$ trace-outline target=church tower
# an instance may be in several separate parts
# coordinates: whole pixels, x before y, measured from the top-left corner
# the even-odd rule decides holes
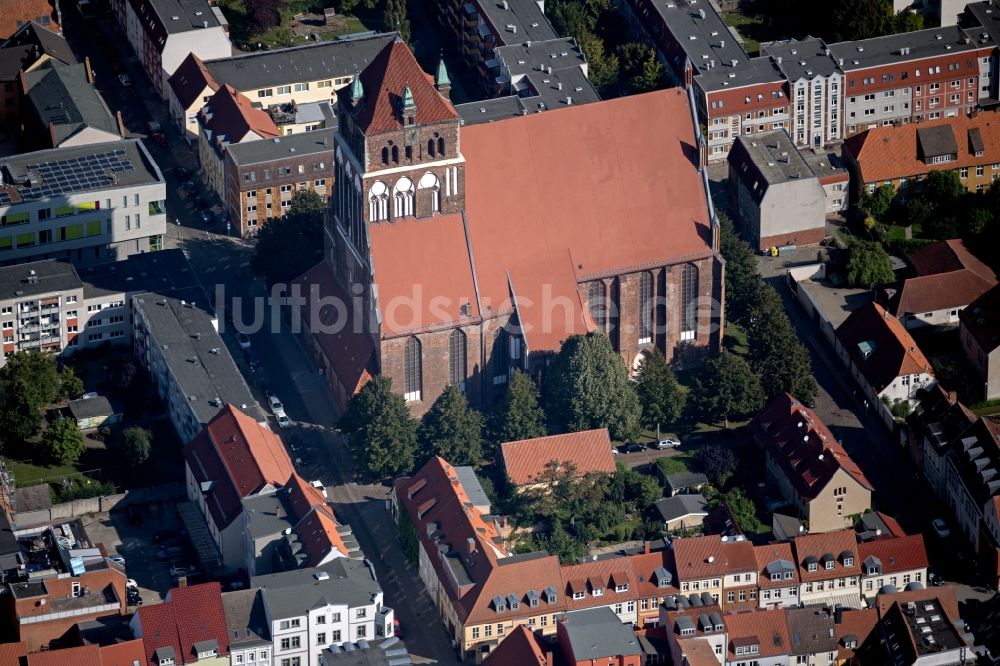
[[[434,216],[457,213],[464,208],[465,163],[460,151],[460,118],[446,95],[449,83],[446,72],[433,78],[422,70],[408,47],[398,38],[387,45],[353,81],[338,93],[337,113],[339,124],[335,137],[335,186],[326,227],[326,257],[343,285],[369,284],[372,271],[369,258],[369,225],[380,224],[433,223]]]

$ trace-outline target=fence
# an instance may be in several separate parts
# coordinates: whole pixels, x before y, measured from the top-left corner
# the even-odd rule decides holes
[[[129,504],[149,503],[181,499],[185,497],[185,489],[183,483],[169,483],[151,487],[135,489],[118,494],[75,500],[53,506],[47,509],[15,513],[13,519],[15,532],[30,527],[44,525],[60,520],[67,519],[91,513],[106,512],[118,507],[123,507]]]

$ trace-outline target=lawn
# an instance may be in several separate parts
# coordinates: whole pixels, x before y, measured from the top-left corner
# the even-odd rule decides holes
[[[287,3],[281,15],[281,24],[262,33],[257,33],[251,24],[246,11],[245,0],[220,0],[219,5],[230,24],[232,41],[239,48],[246,50],[254,49],[259,44],[269,48],[290,46],[307,42],[309,38],[303,34],[295,34],[306,30],[317,36],[321,40],[330,40],[343,35],[372,30],[381,28],[381,22],[375,14],[370,12],[362,17],[351,14],[338,14],[330,26],[316,23],[315,18],[307,23],[301,23],[293,17],[308,11],[310,7],[319,7],[333,4],[329,1],[293,0]]]
[[[760,41],[773,41],[773,37],[769,35],[769,29],[760,17],[749,16],[736,12],[727,12],[722,15],[727,26],[736,28],[743,40],[745,49],[750,56],[758,55],[760,51]]]
[[[905,227],[898,225],[891,225],[886,236],[886,240],[891,241],[898,241],[906,239]],[[917,223],[912,225],[912,238],[920,238],[922,234],[922,225]]]
[[[745,357],[748,352],[748,344],[746,332],[738,325],[729,321],[725,327],[724,336],[724,345],[730,352]]]
[[[45,482],[59,482],[64,478],[80,474],[86,469],[73,465],[42,466],[28,461],[18,461],[6,457],[7,468],[14,474],[17,487],[25,487],[39,484]]]

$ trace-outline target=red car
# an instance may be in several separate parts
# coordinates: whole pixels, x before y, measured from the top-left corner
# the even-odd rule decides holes
[[[403,637],[400,626],[400,622],[397,618],[393,618],[393,635],[396,637],[401,639]]]

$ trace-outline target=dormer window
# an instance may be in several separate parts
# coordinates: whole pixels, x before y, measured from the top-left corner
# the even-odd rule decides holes
[[[576,600],[580,600],[584,599],[586,595],[585,592],[580,591],[576,591],[574,592],[573,593],[573,599]]]
[[[670,579],[662,578],[658,580],[658,587],[663,588],[669,587],[670,583]]]
[[[818,570],[818,566],[816,562],[812,562],[807,565],[807,570],[810,572],[817,572]]]
[[[547,604],[555,604],[557,600],[557,594],[554,588],[548,586],[544,591],[546,598]]]
[[[595,588],[591,591],[592,596],[596,597],[603,596],[604,592],[604,588]]]
[[[689,636],[694,634],[696,630],[692,627],[693,628],[681,628],[680,632],[682,636]]]
[[[834,569],[835,563],[833,560],[827,560],[824,564],[824,566],[826,570],[830,570]]]
[[[845,557],[843,563],[845,567],[852,567],[854,564],[854,558],[852,557]]]
[[[531,597],[529,601],[531,607],[534,608],[538,606],[538,601],[539,601],[537,597]]]
[[[793,577],[793,572],[789,571],[788,571],[784,573],[784,579],[787,580],[791,580]]]
[[[622,585],[618,585],[614,588],[616,593],[620,593],[627,592],[629,588],[628,584],[620,584]]]

